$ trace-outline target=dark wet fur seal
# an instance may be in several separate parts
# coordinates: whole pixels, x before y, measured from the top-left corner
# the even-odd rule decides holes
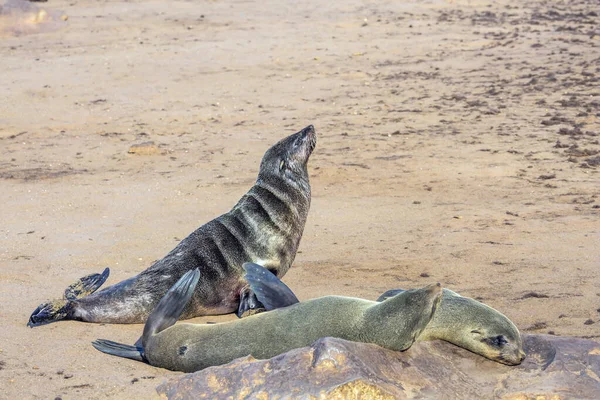
[[[201,273],[197,270],[189,272],[165,295],[146,322],[140,346],[129,346],[106,340],[93,341],[94,347],[105,353],[146,362],[154,366],[186,372],[197,371],[210,366],[221,365],[240,357],[251,355],[260,359],[266,359],[296,348],[305,347],[321,337],[331,337],[376,344],[394,350],[400,351],[408,349],[430,321],[441,298],[441,285],[435,284],[423,288],[406,291],[383,302],[376,302],[354,298],[335,296],[327,296],[298,303],[238,320],[214,325],[203,325],[184,323],[173,325],[193,292],[195,283],[201,278]],[[273,307],[257,287],[266,281],[260,276],[255,279],[249,277],[259,301],[268,309]],[[249,276],[262,267],[244,264]]]
[[[31,315],[28,325],[32,327],[61,320],[77,320],[89,322],[120,323],[142,323],[169,289],[187,272],[199,269],[201,277],[189,302],[181,314],[182,318],[229,313],[236,311],[241,315],[261,306],[247,287],[242,266],[243,262],[254,262],[262,265],[281,278],[291,266],[296,254],[310,207],[311,195],[307,163],[316,143],[316,134],[312,125],[274,144],[264,155],[256,183],[229,212],[203,225],[183,240],[166,256],[138,275],[95,293],[108,276],[108,271],[82,278],[68,289],[63,299],[43,303]]]
[[[449,342],[494,361],[509,365],[518,365],[526,358],[523,349],[523,343],[518,329],[508,318],[496,310],[471,298],[464,297],[444,287],[440,305],[431,321],[417,340],[420,341],[440,339]],[[388,291],[379,297],[377,301],[383,301],[403,292],[402,288]]]

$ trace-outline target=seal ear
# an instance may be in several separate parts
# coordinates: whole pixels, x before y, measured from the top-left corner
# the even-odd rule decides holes
[[[194,271],[189,271],[180,278],[163,297],[147,319],[142,337],[142,344],[145,349],[147,340],[153,335],[160,332],[174,324],[178,320],[187,304],[192,296],[200,276],[200,272],[197,267]]]
[[[383,293],[376,301],[378,302],[382,302],[389,298],[397,295],[404,292],[406,290],[400,289],[392,289]]]
[[[263,304],[266,310],[269,311],[274,309],[286,307],[299,302],[299,301],[292,291],[279,279],[275,275],[265,268],[255,263],[244,263],[243,267],[246,272],[245,278],[248,282],[251,290],[255,295],[259,302]]]

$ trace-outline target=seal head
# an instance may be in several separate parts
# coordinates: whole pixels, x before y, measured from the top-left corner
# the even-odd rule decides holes
[[[270,177],[274,177],[283,178],[287,181],[297,185],[300,190],[310,192],[310,187],[308,179],[307,163],[310,156],[316,145],[316,134],[313,126],[310,125],[293,135],[287,137],[283,139],[270,148],[265,154],[261,163],[259,176],[257,181],[259,184],[262,180],[267,182],[271,181]]]
[[[518,329],[508,318],[493,308],[469,298],[463,297],[453,292],[442,297],[441,315],[437,315],[438,321],[434,319],[425,335],[433,337],[437,335],[444,335],[446,340],[491,360],[508,365],[519,365],[525,358],[522,340]]]
[[[519,365],[525,358],[522,339],[519,331],[512,321],[496,310],[471,298],[464,297],[448,289],[443,289],[442,299],[439,307],[431,321],[417,340],[444,340],[494,361],[508,365]],[[394,289],[386,292],[378,298],[379,302],[403,292],[401,289]]]

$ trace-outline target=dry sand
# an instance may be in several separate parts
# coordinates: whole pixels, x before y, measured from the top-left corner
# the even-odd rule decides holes
[[[59,297],[67,286],[81,276],[111,267],[110,285],[143,270],[201,224],[230,209],[254,181],[262,155],[271,143],[312,123],[320,139],[309,164],[314,201],[294,267],[283,279],[303,299],[334,293],[375,299],[385,289],[418,287],[436,281],[462,294],[477,298],[507,314],[523,331],[595,338],[600,337],[600,173],[600,18],[596,0],[554,1],[365,1],[132,1],[53,0],[41,5],[51,15],[68,15],[68,20],[37,21],[33,30],[15,29],[16,17],[3,17],[0,47],[0,305],[0,398],[150,398],[156,385],[175,373],[99,353],[89,343],[98,337],[133,343],[141,333],[142,325],[99,325],[68,321],[31,329],[25,326],[31,312],[44,300]],[[158,155],[127,154],[131,144],[154,141]],[[227,316],[196,319],[203,322],[231,319]]]

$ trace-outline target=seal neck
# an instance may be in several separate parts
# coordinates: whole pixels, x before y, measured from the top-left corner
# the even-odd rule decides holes
[[[424,330],[434,314],[441,297],[441,287],[430,285],[429,287],[420,289],[408,290],[379,303],[375,303],[365,311],[363,324],[371,329],[364,329],[368,341],[396,351],[406,350]],[[373,329],[374,325],[378,329]]]

